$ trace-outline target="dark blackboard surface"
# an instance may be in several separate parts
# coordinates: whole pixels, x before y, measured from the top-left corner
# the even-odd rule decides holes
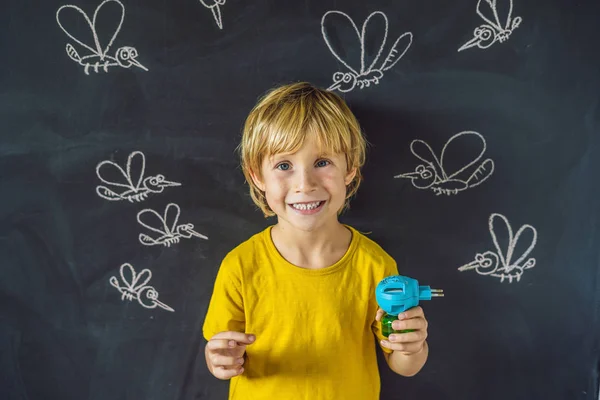
[[[201,328],[218,265],[231,248],[274,221],[264,219],[249,200],[235,153],[243,121],[259,95],[277,84],[305,80],[327,88],[335,71],[345,71],[326,46],[321,31],[321,17],[331,9],[347,13],[359,27],[372,12],[381,11],[388,17],[388,45],[405,32],[413,33],[412,45],[396,65],[385,73],[379,84],[345,93],[345,98],[358,117],[371,145],[363,184],[342,221],[370,233],[397,261],[401,273],[445,290],[446,298],[423,304],[430,324],[430,358],[423,371],[411,379],[394,375],[380,358],[383,399],[598,399],[600,360],[599,143],[600,115],[600,11],[595,1],[514,1],[513,16],[523,20],[504,43],[458,51],[483,21],[475,13],[477,1],[275,2],[227,1],[221,8],[223,29],[219,29],[210,10],[197,1],[122,0],[126,15],[111,50],[132,45],[146,69],[113,67],[88,74],[64,50],[70,42],[82,56],[87,52],[60,29],[55,15],[64,2],[40,1],[9,2],[0,14],[0,112],[2,121],[0,155],[0,399],[225,399],[228,384],[211,376],[205,366]],[[420,162],[411,152],[412,140],[425,140],[438,154],[451,136],[464,131],[479,132],[487,145],[485,157],[494,160],[494,173],[480,185],[449,196],[419,189],[394,175],[413,171]],[[529,255],[537,261],[516,283],[457,269],[493,247],[487,220],[493,212],[506,216],[515,232],[526,223],[537,230],[537,243]],[[161,174],[180,184],[138,202],[109,201],[98,196],[96,166],[107,159],[123,167],[134,150],[145,155],[145,176]],[[169,202],[180,206],[180,223],[190,223],[210,239],[184,238],[170,246],[142,246],[137,213],[147,208],[162,213]],[[160,301],[175,310],[143,308],[136,299],[126,300],[109,281],[126,262],[138,272],[149,268]],[[63,23],[81,42],[94,43],[87,24],[72,13]],[[358,42],[341,30],[331,33],[331,41],[345,44],[348,57],[357,56]],[[118,12],[99,16],[96,27],[101,40],[107,40]],[[476,147],[455,147],[451,162],[466,163]],[[91,17],[101,1],[71,1]],[[506,15],[508,1],[499,2],[499,15]],[[367,41],[367,56],[372,57],[373,42]],[[516,253],[525,251],[527,244],[518,243]]]

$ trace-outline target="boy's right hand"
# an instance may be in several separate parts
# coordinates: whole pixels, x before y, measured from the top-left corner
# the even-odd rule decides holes
[[[244,356],[247,345],[253,343],[255,339],[254,335],[233,331],[224,331],[216,334],[209,340],[205,347],[205,355],[208,368],[211,373],[218,379],[226,380],[239,375],[243,373]]]

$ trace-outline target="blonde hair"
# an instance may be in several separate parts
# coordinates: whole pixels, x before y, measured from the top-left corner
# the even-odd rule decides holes
[[[342,98],[334,93],[314,86],[306,82],[299,82],[278,87],[267,92],[258,102],[249,114],[245,122],[241,141],[238,147],[243,172],[250,189],[250,195],[255,204],[261,209],[265,217],[276,215],[267,204],[265,193],[258,188],[251,177],[251,172],[262,179],[261,168],[264,158],[280,153],[295,152],[301,148],[307,135],[314,134],[319,146],[329,152],[345,154],[348,172],[356,168],[356,173],[352,181],[346,186],[346,201],[337,214],[349,207],[349,200],[356,192],[362,180],[360,168],[364,165],[367,142],[363,136],[358,121]]]

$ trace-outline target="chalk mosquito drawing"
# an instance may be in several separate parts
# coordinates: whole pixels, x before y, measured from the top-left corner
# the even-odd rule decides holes
[[[139,151],[134,151],[128,157],[126,166],[126,170],[114,162],[109,160],[101,161],[96,168],[96,173],[99,179],[110,187],[100,185],[96,187],[96,191],[99,196],[107,200],[116,201],[127,200],[133,203],[134,201],[139,202],[144,200],[152,193],[161,193],[167,187],[179,186],[182,184],[175,182],[167,181],[164,176],[160,174],[144,178],[145,168],[145,157],[143,153]],[[110,172],[117,172],[118,180],[111,180],[106,178],[106,174]]]
[[[430,189],[436,194],[454,195],[465,190],[479,185],[489,178],[494,170],[494,162],[489,158],[479,164],[475,170],[468,176],[464,173],[467,169],[477,164],[482,157],[486,149],[486,143],[482,135],[473,131],[463,131],[452,136],[444,146],[439,159],[431,148],[424,140],[413,140],[411,144],[411,152],[424,163],[417,166],[414,172],[396,175],[395,178],[403,178],[410,179],[414,187],[421,189]],[[479,143],[480,153],[464,164],[459,164],[459,169],[452,171],[445,161],[446,152],[461,154],[461,150],[471,148],[474,143]]]
[[[208,240],[208,237],[199,233],[194,230],[194,225],[189,223],[178,225],[180,213],[180,207],[174,203],[169,203],[166,208],[162,216],[152,209],[144,209],[137,214],[137,220],[142,226],[155,233],[154,237],[150,237],[149,235],[142,233],[139,236],[139,241],[144,245],[150,246],[155,245],[163,245],[168,247],[172,244],[179,242],[181,238],[188,238],[196,237]],[[141,221],[144,219],[151,224]]]
[[[121,299],[130,301],[137,300],[140,305],[149,309],[159,307],[174,313],[174,309],[163,303],[158,300],[158,293],[153,286],[147,286],[152,276],[151,271],[147,269],[143,269],[138,275],[128,262],[120,266],[120,275],[123,286],[121,286],[117,277],[113,276],[109,279],[110,284],[122,293]]]
[[[383,62],[378,63],[385,47],[388,33],[388,20],[384,12],[376,11],[370,14],[363,24],[360,32],[352,19],[346,14],[340,11],[333,10],[325,13],[322,18],[321,25],[323,37],[327,46],[335,58],[344,65],[347,70],[343,72],[338,71],[333,74],[333,83],[327,90],[338,90],[342,92],[349,92],[357,86],[361,89],[372,84],[378,84],[384,73],[395,65],[404,55],[412,44],[413,36],[411,32],[405,32],[394,42]],[[347,46],[360,46],[360,65],[352,65],[340,55],[347,53],[342,49],[334,49],[335,40],[330,40],[326,30],[333,28],[334,19],[340,24],[344,24],[346,28],[350,28],[356,33],[358,41],[348,43]],[[366,37],[368,31],[383,32],[375,38],[371,33],[368,42],[373,43],[374,49],[366,48],[367,44]],[[367,66],[366,58],[370,54],[377,54]],[[377,50],[372,52],[368,50]]]
[[[536,245],[537,237],[537,231],[532,225],[524,224],[513,236],[513,231],[506,217],[500,214],[494,213],[489,217],[489,229],[496,251],[487,251],[482,254],[478,253],[473,261],[458,268],[461,272],[474,269],[478,274],[492,276],[498,278],[503,282],[507,280],[511,283],[515,280],[518,282],[526,269],[534,268],[536,262],[535,258],[526,259]],[[521,236],[527,230],[532,232],[529,246],[521,256],[516,261],[512,261],[515,248]],[[496,232],[500,228],[506,228],[508,235],[508,243],[506,253],[499,244]]]
[[[515,29],[523,22],[521,17],[512,18],[513,4],[513,0],[478,0],[476,12],[486,23],[474,29],[473,38],[458,49],[459,52],[476,46],[482,49],[488,48],[497,42],[503,43],[507,40]],[[508,1],[508,11],[505,19],[500,19],[497,6],[498,1]],[[487,18],[482,8],[490,8],[487,12],[490,18]]]
[[[71,59],[84,67],[85,74],[89,75],[90,68],[97,73],[101,69],[108,73],[108,67],[117,67],[128,68],[135,66],[144,70],[149,71],[137,60],[138,52],[134,47],[129,46],[119,47],[112,57],[108,53],[121,28],[124,19],[125,9],[122,3],[118,0],[104,0],[95,10],[92,21],[81,8],[70,4],[62,6],[57,10],[56,17],[57,22],[61,29],[73,40],[92,53],[81,57],[72,44],[66,44],[66,52]],[[98,15],[103,8],[111,8],[105,6],[111,3],[116,3],[120,9],[120,19],[113,32],[108,43],[103,49],[96,30],[96,26]],[[61,22],[61,15],[64,15],[67,10],[73,10],[77,13],[81,14],[91,31],[94,42],[94,48],[76,38],[65,28]],[[108,22],[102,21],[102,25]]]
[[[219,29],[223,29],[222,18],[220,6],[224,5],[226,2],[226,0],[200,0],[203,6],[210,9],[212,13],[216,23]]]

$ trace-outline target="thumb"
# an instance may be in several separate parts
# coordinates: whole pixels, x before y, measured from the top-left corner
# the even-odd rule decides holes
[[[228,344],[230,348],[233,348],[237,346],[244,346],[245,349],[245,345],[252,344],[255,340],[256,339],[255,335],[251,334],[242,334],[235,338],[235,340],[230,340],[229,339]]]

